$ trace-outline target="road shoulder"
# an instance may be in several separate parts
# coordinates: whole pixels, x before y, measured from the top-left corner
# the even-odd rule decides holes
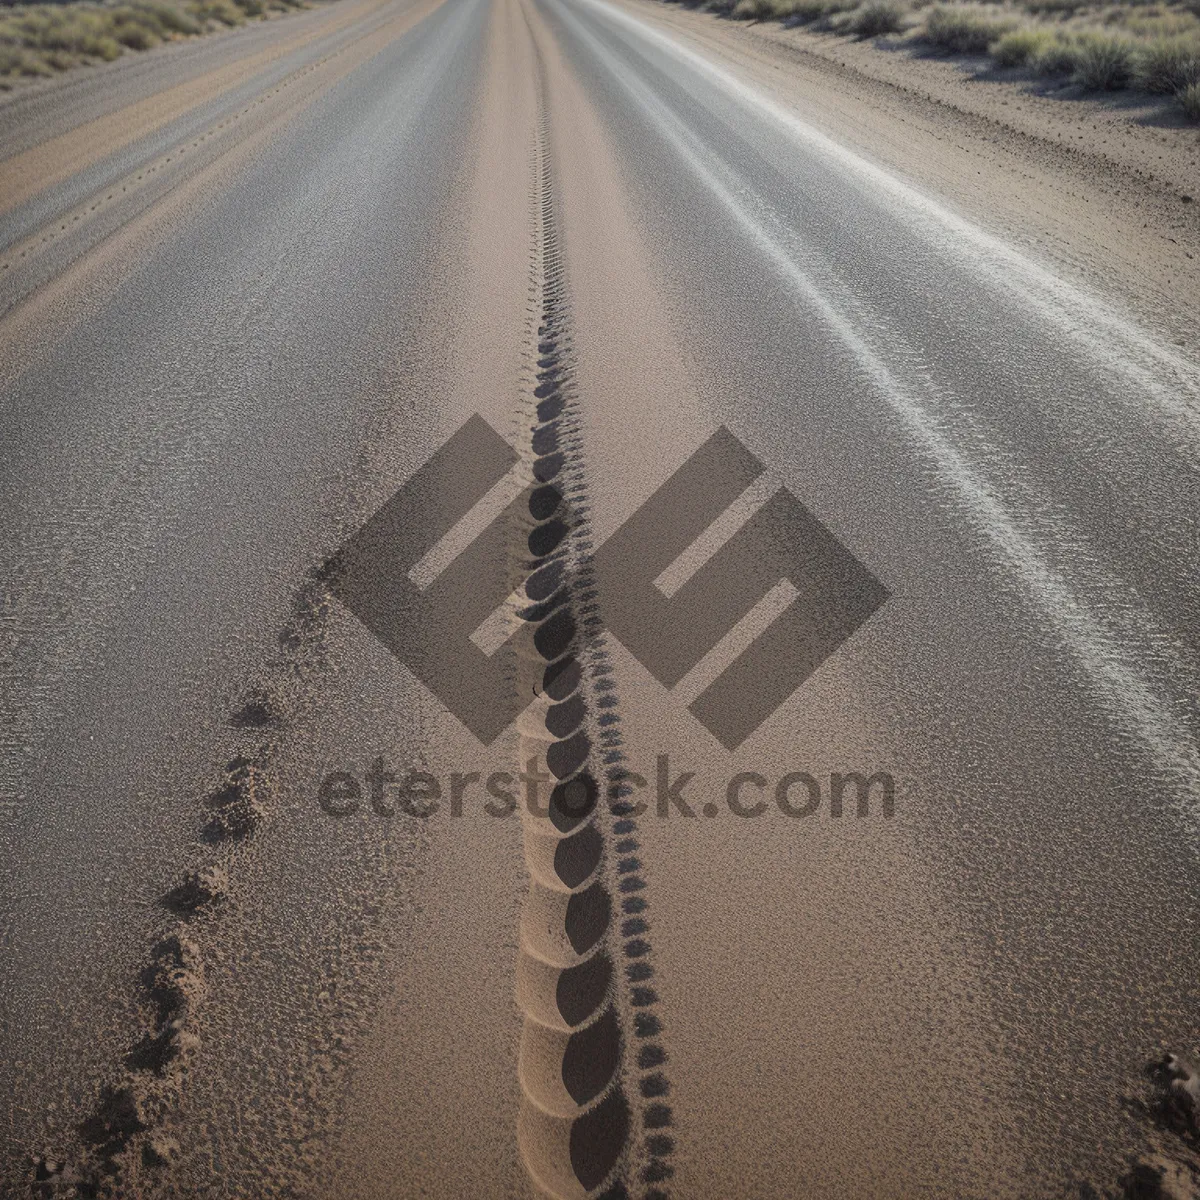
[[[624,9],[679,38],[786,105],[811,125],[955,207],[962,214],[1181,346],[1200,347],[1200,321],[1193,298],[1200,294],[1200,137],[1194,130],[1148,126],[1136,109],[1118,113],[1098,102],[1036,96],[1021,83],[981,81],[949,60],[920,60],[879,50],[871,44],[765,23],[741,23],[655,0],[617,0]]]

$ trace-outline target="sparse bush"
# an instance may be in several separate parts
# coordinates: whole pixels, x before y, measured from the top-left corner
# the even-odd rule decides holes
[[[187,36],[200,33],[203,27],[191,16],[181,9],[165,3],[138,5],[144,11],[152,13],[156,22],[165,33]]]
[[[246,18],[242,10],[229,0],[203,0],[203,2],[195,5],[193,9],[197,16],[203,19],[210,19],[229,26],[234,26],[244,23]]]
[[[930,43],[941,49],[952,53],[976,54],[986,52],[991,44],[1012,30],[1014,25],[1013,21],[997,21],[975,10],[957,7],[937,6],[930,13],[926,21],[925,36]]]
[[[1070,15],[1080,8],[1086,6],[1087,0],[1027,0],[1023,7],[1029,12],[1035,14],[1050,14],[1056,17]]]
[[[1194,41],[1182,39],[1160,39],[1141,49],[1137,57],[1136,79],[1139,87],[1155,93],[1174,94],[1200,81],[1200,40]]]
[[[796,15],[791,19],[794,24],[800,25],[811,22],[813,29],[820,31],[828,31],[836,28],[836,24],[854,7],[854,0],[797,0]]]
[[[825,26],[834,15],[852,9],[856,6],[857,0],[764,0],[772,6],[772,17],[780,19],[793,26],[821,22],[818,28]],[[742,3],[755,3],[761,0],[742,0]]]
[[[1044,49],[1040,51],[1031,64],[1040,75],[1052,76],[1072,73],[1076,67],[1076,49],[1072,40],[1056,34]]]
[[[121,46],[113,37],[106,35],[99,35],[88,38],[81,44],[82,52],[89,57],[97,58],[106,62],[115,60],[122,52]]]
[[[137,25],[149,29],[160,41],[170,35],[156,8],[145,5],[135,6],[125,6],[112,10],[112,19],[119,24]]]
[[[0,76],[10,77],[48,75],[51,71],[50,67],[22,47],[0,45]]]
[[[851,26],[853,32],[863,39],[901,31],[904,23],[905,10],[890,0],[872,0],[854,14]]]
[[[782,16],[781,7],[777,0],[739,0],[729,14],[736,19],[751,20],[767,20]]]
[[[112,59],[121,54],[121,48],[108,33],[111,22],[106,11],[87,6],[23,10],[9,18],[0,18],[0,39],[5,51],[4,60],[14,64],[14,70],[24,74],[46,74],[55,69],[65,69],[86,58]]]
[[[1200,22],[1197,15],[1181,9],[1164,10],[1156,4],[1146,9],[1132,8],[1123,6],[1110,10],[1123,32],[1132,35],[1143,42],[1159,39],[1189,38],[1194,41],[1200,36]]]
[[[1014,67],[1037,62],[1043,53],[1050,48],[1054,40],[1053,34],[1046,30],[1022,29],[1005,34],[992,45],[991,52],[998,65],[1005,67]]]
[[[1134,46],[1128,39],[1107,35],[1081,35],[1076,45],[1074,79],[1087,90],[1116,90],[1126,87],[1133,75],[1135,55]]]
[[[114,37],[117,42],[130,49],[137,50],[147,50],[159,44],[162,40],[154,34],[152,30],[141,24],[131,22],[129,23],[120,23],[114,26]]]
[[[24,28],[31,45],[61,53],[91,56],[95,53],[98,43],[107,36],[108,23],[103,15],[97,12],[87,10],[74,12],[62,11],[49,15],[46,21],[35,26],[27,23]]]
[[[136,50],[147,50],[160,43],[162,40],[148,24],[134,15],[121,15],[114,19],[112,30],[112,37],[123,46]]]
[[[90,58],[96,58],[106,62],[115,60],[122,52],[121,44],[114,38],[108,35],[93,35],[82,40],[80,44],[80,52]]]
[[[778,18],[792,25],[805,24],[822,17],[832,9],[836,9],[840,5],[844,7],[853,7],[853,0],[772,0]]]
[[[1194,121],[1200,122],[1200,83],[1192,83],[1187,87],[1180,90],[1176,96],[1177,103],[1187,117]]]

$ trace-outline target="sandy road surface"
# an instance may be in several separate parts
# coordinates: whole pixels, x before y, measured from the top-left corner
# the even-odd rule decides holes
[[[989,159],[953,115],[920,113],[675,9],[606,0],[347,0],[288,20],[72,76],[0,103],[3,669],[0,780],[3,1191],[14,1196],[1118,1196],[1167,1168],[1179,1195],[1194,1182],[1188,1141],[1155,1104],[1154,1058],[1198,1051],[1197,872],[1200,374],[1168,245],[1195,244],[1198,230],[1115,174],[1102,187],[1015,141]],[[852,783],[836,816],[834,775],[877,777],[861,817]],[[1090,225],[1068,218],[1103,195],[1133,197]],[[570,781],[606,800],[574,810]]]

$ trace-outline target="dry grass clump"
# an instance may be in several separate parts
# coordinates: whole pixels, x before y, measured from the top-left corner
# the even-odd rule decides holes
[[[1193,83],[1177,93],[1176,100],[1183,113],[1193,121],[1200,122],[1200,83]]]
[[[785,16],[784,5],[777,0],[739,0],[729,11],[734,18],[745,20],[759,20],[780,19]],[[710,4],[709,11],[720,11]]]
[[[47,75],[52,73],[52,67],[40,58],[21,47],[0,43],[0,87],[6,77]]]
[[[192,8],[202,20],[230,26],[234,26],[244,23],[248,15],[243,8],[232,0],[196,0]]]
[[[1200,34],[1200,20],[1194,13],[1179,7],[1167,8],[1161,3],[1155,2],[1143,6],[1116,5],[1099,10],[1095,17],[1107,26],[1118,28],[1141,42],[1180,37],[1194,37]],[[1084,14],[1085,19],[1091,19],[1093,14]]]
[[[1026,0],[1022,5],[1024,10],[1034,16],[1056,18],[1054,19],[1069,17],[1078,10],[1086,6],[1088,0]]]
[[[780,20],[792,25],[806,25],[822,21],[822,27],[829,28],[831,19],[855,8],[859,0],[735,0],[708,0],[704,7],[709,11],[726,13],[736,19],[759,20]]]
[[[13,9],[13,14],[0,18],[0,45],[28,67],[32,64],[34,74],[45,74],[48,66],[37,54],[38,49],[57,56],[61,62],[72,56],[96,58],[107,61],[121,54],[121,45],[112,35],[112,22],[106,21],[99,13],[90,11],[75,13],[66,8]]]
[[[991,55],[998,65],[1005,67],[1014,67],[1036,63],[1054,44],[1055,38],[1051,30],[1027,28],[1015,30],[1000,37],[991,47]]]
[[[1143,46],[1127,36],[1095,30],[1076,32],[1035,28],[1025,28],[1004,36],[991,47],[991,55],[998,65],[1008,67],[1027,65],[1044,75],[1070,74],[1082,86],[1091,90],[1113,90],[1133,86],[1152,92],[1172,95],[1200,79],[1200,39],[1159,39]]]
[[[987,52],[991,45],[1014,29],[1015,20],[996,19],[980,10],[958,5],[937,5],[930,12],[925,22],[924,39],[939,49],[952,53],[979,54]]]
[[[807,24],[854,7],[857,0],[707,0],[704,6],[708,11],[725,12],[736,19],[755,20],[779,20],[794,24]]]
[[[1074,39],[1068,35],[1057,33],[1029,64],[1042,76],[1070,75],[1074,72],[1076,65],[1076,52]]]
[[[856,7],[856,0],[794,0],[795,10],[789,23],[794,24],[811,24],[816,30],[830,32],[835,31],[844,32],[844,27],[849,18],[848,14]]]
[[[1200,81],[1200,38],[1173,37],[1157,39],[1141,49],[1138,56],[1136,78],[1138,86],[1149,92],[1173,95]]]
[[[851,31],[861,38],[870,38],[900,32],[904,26],[906,10],[891,0],[871,0],[853,14],[850,25]]]
[[[1117,90],[1127,87],[1133,77],[1136,53],[1135,44],[1126,37],[1101,34],[1084,34],[1076,38],[1073,79],[1088,91]]]
[[[145,50],[171,39],[199,34],[212,25],[236,26],[265,11],[264,0],[185,0],[181,4],[159,0],[140,0],[134,3],[113,4],[81,2],[30,5],[0,9],[0,87],[10,86],[15,77],[44,75],[84,63],[112,61],[126,50]],[[272,10],[301,7],[304,0],[269,0]]]

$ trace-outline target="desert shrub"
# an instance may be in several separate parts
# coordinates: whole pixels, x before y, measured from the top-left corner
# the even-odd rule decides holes
[[[230,0],[204,0],[193,6],[193,12],[201,19],[213,20],[231,26],[235,26],[245,22],[245,14]]]
[[[1088,34],[1079,36],[1075,49],[1074,79],[1087,90],[1117,90],[1127,86],[1134,73],[1135,49],[1129,40],[1122,37],[1098,34]]]
[[[732,9],[730,15],[737,19],[754,20],[766,20],[782,16],[781,7],[779,0],[739,0]]]
[[[166,34],[193,35],[201,32],[202,26],[191,16],[183,10],[172,5],[163,3],[152,3],[135,6],[140,9],[153,14],[154,19],[160,29]]]
[[[1177,103],[1187,117],[1194,121],[1200,122],[1200,83],[1193,83],[1178,92],[1176,96]]]
[[[853,15],[851,27],[854,33],[863,38],[877,37],[886,34],[898,32],[903,28],[905,10],[891,0],[871,0]]]
[[[1155,93],[1174,94],[1195,83],[1200,82],[1200,40],[1195,41],[1184,39],[1159,39],[1140,49],[1136,64],[1136,81],[1141,88]]]
[[[8,45],[0,45],[0,76],[34,76],[51,74],[51,68],[23,47]]]
[[[1056,17],[1069,16],[1081,7],[1086,6],[1087,0],[1027,0],[1022,6],[1028,12],[1039,15],[1051,15]]]
[[[991,54],[1000,66],[1013,67],[1036,62],[1054,41],[1053,34],[1048,30],[1020,29],[1003,35],[991,46]]]
[[[122,54],[121,45],[113,37],[105,34],[91,36],[81,43],[81,53],[94,58],[98,58],[104,61],[112,61]]]
[[[122,45],[135,50],[147,50],[160,43],[161,39],[149,24],[134,15],[122,15],[114,18],[112,29],[112,37]]]
[[[142,25],[149,29],[160,39],[169,37],[171,32],[162,17],[159,6],[137,4],[130,6],[126,6],[113,10],[114,20],[124,23],[134,23]]]
[[[86,10],[64,11],[48,15],[35,26],[32,22],[25,23],[23,31],[30,45],[56,52],[89,53],[87,46],[94,40],[105,35],[106,23],[100,14]]]
[[[1060,34],[1054,36],[1048,45],[1037,54],[1031,65],[1042,75],[1051,76],[1072,73],[1076,67],[1076,44],[1070,39]]]
[[[853,34],[853,24],[854,18],[852,12],[841,10],[829,11],[813,25],[813,29],[823,32],[830,32],[838,35],[849,36]]]
[[[1122,7],[1110,10],[1121,30],[1136,37],[1140,42],[1158,39],[1190,38],[1194,40],[1200,36],[1200,20],[1196,15],[1181,9],[1163,10],[1156,5],[1144,10]]]
[[[153,31],[160,39],[167,39],[179,34],[188,35],[200,33],[202,26],[184,10],[171,4],[153,1],[139,2],[113,10],[114,19],[122,22],[142,24]]]
[[[50,30],[52,22],[49,12],[45,10],[34,9],[30,10],[17,10],[17,15],[10,21],[5,22],[5,34],[27,44],[35,44]]]
[[[997,21],[972,9],[941,6],[936,6],[930,13],[926,21],[925,32],[926,40],[943,50],[954,53],[985,53],[992,43],[1014,28],[1012,21]]]
[[[110,35],[111,19],[103,10],[85,6],[30,10],[24,13],[11,25],[6,22],[0,35],[19,43],[27,56],[37,57],[39,51],[46,67],[61,69],[74,64],[82,57],[92,57],[110,60],[121,54],[121,48]]]
[[[827,22],[832,16],[855,7],[857,0],[772,0],[775,8],[774,15],[784,20],[790,25],[801,25],[816,22]]]

